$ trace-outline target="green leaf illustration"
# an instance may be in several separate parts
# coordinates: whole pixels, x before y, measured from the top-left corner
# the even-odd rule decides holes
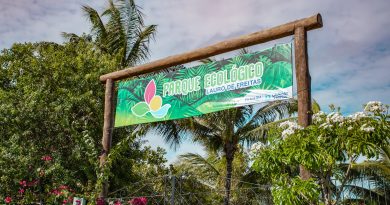
[[[263,77],[263,81],[260,87],[264,89],[268,89],[273,90],[280,88],[284,88],[288,87],[292,85],[292,65],[289,63],[280,61],[273,64],[265,70]]]
[[[148,104],[145,102],[140,102],[136,104],[131,108],[133,114],[137,116],[137,117],[141,117],[148,113],[150,110]]]

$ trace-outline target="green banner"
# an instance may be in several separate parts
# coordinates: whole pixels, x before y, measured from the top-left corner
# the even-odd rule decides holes
[[[162,121],[198,116],[203,114],[241,106],[255,104],[270,101],[288,99],[292,97],[292,75],[291,44],[281,44],[265,50],[261,51],[234,57],[229,59],[204,64],[171,72],[162,72],[148,77],[121,82],[119,83],[115,122],[115,127],[151,122]]]

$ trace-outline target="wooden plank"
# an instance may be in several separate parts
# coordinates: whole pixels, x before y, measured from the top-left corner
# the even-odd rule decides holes
[[[184,53],[168,57],[145,64],[117,71],[100,76],[100,81],[104,82],[108,79],[119,80],[133,76],[157,71],[174,66],[202,59],[223,53],[242,48],[254,45],[289,36],[294,34],[295,28],[302,27],[306,30],[316,29],[322,27],[322,18],[320,14],[317,14],[310,17],[298,20],[278,26],[268,29],[241,36],[228,40],[223,41],[209,46],[197,49]]]
[[[295,59],[296,77],[297,83],[298,105],[298,122],[301,126],[306,127],[311,124],[311,113],[312,115],[311,106],[311,79],[308,66],[307,45],[307,30],[303,27],[297,27],[295,30],[294,39]],[[300,175],[302,179],[310,179],[310,173],[300,164]]]
[[[103,149],[102,153],[100,157],[100,166],[101,168],[105,165],[106,158],[110,150],[112,141],[113,126],[114,122],[114,116],[113,112],[114,108],[114,96],[115,82],[111,79],[107,79],[105,86],[105,92],[104,113],[104,119],[103,132],[102,143]],[[99,195],[99,198],[103,198],[103,199],[107,196],[108,190],[108,182],[103,182],[103,187]]]

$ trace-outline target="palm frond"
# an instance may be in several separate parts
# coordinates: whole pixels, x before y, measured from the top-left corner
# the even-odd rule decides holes
[[[76,34],[72,33],[62,32],[61,35],[66,41],[71,42],[78,42],[82,41],[87,42],[92,42],[92,36],[87,34],[82,34],[84,35],[79,36]]]
[[[210,133],[220,134],[225,130],[226,126],[225,122],[230,118],[228,109],[223,111],[215,112],[206,114],[201,116],[195,117],[194,120],[193,128],[196,128],[196,126],[201,126],[208,127]]]
[[[231,119],[233,119],[233,123],[236,128],[244,127],[250,118],[252,117],[253,113],[253,106],[245,106],[241,107],[234,109],[236,111],[234,115]]]
[[[372,202],[376,202],[380,204],[386,205],[385,201],[390,202],[390,195],[387,196],[385,193],[381,192],[378,190],[365,188],[365,187],[354,185],[346,185],[345,188],[350,192],[351,192],[359,198],[364,201],[369,203]]]
[[[379,150],[381,158],[381,160],[382,162],[390,165],[390,146],[384,146],[379,149]]]
[[[312,110],[313,114],[317,113],[321,111],[321,108],[317,101],[314,99],[312,99]]]
[[[238,54],[240,55],[244,55],[250,53],[251,51],[247,48],[244,48],[240,49]]]
[[[389,156],[390,146],[385,146],[378,148],[378,152],[380,152],[380,156],[379,159],[373,160],[367,160],[353,165],[351,171],[351,176],[352,180],[355,178],[359,178],[363,177],[377,184],[390,184],[390,163]],[[342,163],[339,165],[340,169],[345,171],[347,166]]]
[[[271,123],[279,119],[283,119],[284,117],[288,116],[288,113],[292,111],[292,109],[296,103],[295,99],[290,101],[275,101],[268,104],[257,110],[247,122],[245,126],[240,127],[237,131],[237,134],[241,135],[245,133],[247,133],[261,125],[265,125],[269,123]],[[264,126],[263,128],[258,129],[258,131],[264,130]]]
[[[149,44],[150,40],[154,38],[156,31],[157,26],[155,25],[150,25],[143,30],[138,34],[136,39],[134,43],[131,43],[130,39],[128,39],[128,48],[129,52],[126,55],[126,65],[129,66],[135,65],[140,62],[146,60],[149,56]]]
[[[241,141],[245,143],[249,146],[250,146],[254,143],[260,141],[265,142],[266,140],[267,134],[266,136],[267,131],[276,127],[281,123],[285,121],[295,121],[297,117],[289,117],[265,124],[256,125],[248,126],[240,132],[244,133],[241,137]]]
[[[375,181],[376,180],[380,180],[385,179],[390,182],[390,164],[384,163],[381,161],[366,161],[361,163],[355,164],[352,166],[352,170],[351,174],[355,177],[365,177],[370,178]]]
[[[117,7],[115,5],[112,0],[109,0],[109,6],[105,12],[103,14],[109,16],[109,20],[107,24],[108,35],[107,38],[107,43],[109,50],[110,53],[121,53],[122,59],[122,65],[124,64],[125,56],[126,51],[127,53],[126,40],[126,34],[123,27],[121,14]]]
[[[94,35],[95,35],[97,39],[96,39],[99,43],[99,44],[103,45],[105,44],[105,40],[107,37],[107,31],[105,26],[100,16],[96,10],[89,6],[85,5],[83,5],[82,8],[83,11],[85,16],[87,17],[90,22],[92,26],[91,30]]]
[[[209,123],[211,122],[215,122],[216,117],[217,116],[208,114],[201,117],[192,118],[190,130],[191,130],[191,136],[193,140],[194,141],[200,143],[208,150],[212,150],[216,151],[221,149],[223,146],[223,141],[222,132],[223,128],[221,124],[219,123]]]
[[[175,150],[176,150],[181,143],[184,139],[189,130],[187,126],[185,126],[185,122],[181,123],[180,120],[176,120],[178,121],[166,121],[155,123],[151,126],[162,136],[163,136],[165,142],[169,144],[169,146]]]
[[[137,36],[141,32],[143,27],[144,27],[143,14],[140,9],[142,9],[141,8],[137,6],[133,0],[118,0],[117,3],[118,1],[117,7],[120,13],[122,21],[122,25],[126,34],[128,38],[127,46],[131,45],[129,41],[130,40],[134,42],[134,40]]]
[[[200,172],[208,175],[215,178],[215,177],[220,176],[220,174],[216,167],[210,162],[207,159],[200,155],[195,153],[187,153],[179,156],[179,160],[183,163],[190,165]]]
[[[206,59],[202,59],[198,61],[204,64],[211,63],[211,62],[215,62],[217,60],[213,58],[204,58]]]
[[[144,15],[141,10],[142,8],[136,5],[134,1],[135,0],[117,0],[117,4],[118,8],[121,12],[124,18],[123,18],[126,23],[128,24],[132,24],[130,28],[134,28],[134,29],[138,27],[137,25],[144,26],[144,22],[143,19]]]
[[[117,7],[120,13],[121,21],[121,25],[123,29],[125,36],[125,49],[123,55],[123,66],[130,65],[132,64],[128,63],[129,57],[128,59],[129,54],[139,39],[140,35],[145,31],[143,31],[144,23],[143,18],[143,14],[140,9],[133,0],[117,0]],[[142,59],[147,57],[148,51],[138,58]],[[141,51],[139,54],[142,55]]]
[[[292,99],[293,100],[285,101],[275,101],[271,102],[265,106],[264,106],[257,111],[253,116],[250,123],[261,124],[266,124],[274,121],[278,119],[283,119],[283,118],[288,116],[289,113],[294,112],[296,111],[291,108],[295,108],[295,104],[297,104],[297,101]]]
[[[75,40],[80,38],[79,36],[73,33],[61,32],[61,36],[67,41],[72,42]]]
[[[120,54],[122,60],[121,62],[122,66],[132,66],[148,58],[149,56],[149,50],[148,48],[150,40],[153,39],[156,31],[156,25],[151,25],[144,28],[143,15],[139,7],[135,4],[133,0],[117,0],[114,4],[114,0],[109,0],[108,8],[101,14],[108,17],[108,23],[106,24],[107,34],[107,47],[110,54]]]

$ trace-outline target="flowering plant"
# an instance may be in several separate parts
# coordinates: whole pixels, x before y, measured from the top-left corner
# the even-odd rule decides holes
[[[30,165],[29,166],[26,173],[21,177],[24,177],[18,181],[20,182],[14,183],[15,187],[14,192],[10,191],[11,195],[4,197],[4,201],[7,205],[14,202],[18,204],[27,204],[34,203],[39,200],[40,197],[44,197],[47,203],[59,204],[63,204],[63,205],[72,203],[72,195],[76,192],[68,186],[63,184],[67,179],[63,178],[62,169],[60,169],[51,155],[45,155],[41,157],[37,157],[36,166]]]
[[[7,196],[4,200],[5,203],[8,204],[12,202],[12,198],[9,196]]]
[[[389,146],[390,138],[390,128],[388,110],[389,106],[376,101],[366,103],[363,112],[358,112],[344,117],[340,112],[333,109],[331,113],[327,114],[320,111],[312,116],[313,124],[305,128],[300,127],[295,121],[287,121],[282,123],[275,129],[269,132],[270,139],[267,146],[261,149],[254,158],[254,163],[253,168],[262,174],[271,178],[274,185],[272,192],[276,204],[286,204],[286,202],[291,201],[298,204],[307,203],[322,197],[322,202],[326,204],[331,204],[332,199],[338,201],[343,190],[344,185],[347,181],[352,165],[355,164],[359,157],[374,158],[378,158],[380,153],[378,150],[382,147]],[[296,176],[299,171],[300,164],[311,173],[312,180],[307,181],[303,180]],[[332,195],[331,178],[335,179],[342,184],[340,189]]]
[[[134,205],[146,205],[147,203],[147,198],[143,197],[137,197],[139,198],[135,198],[130,201],[129,200],[129,204]]]

